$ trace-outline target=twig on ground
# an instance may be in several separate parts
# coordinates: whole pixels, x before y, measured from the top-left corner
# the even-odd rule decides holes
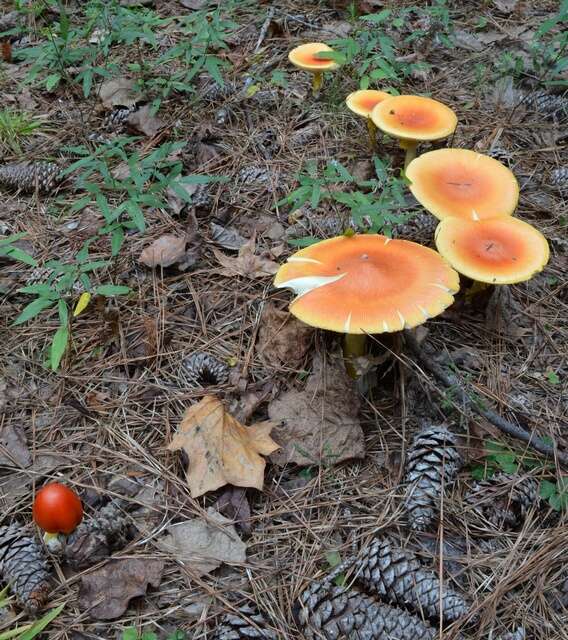
[[[542,454],[554,458],[568,467],[568,454],[559,451],[556,444],[549,445],[539,437],[510,422],[491,410],[478,405],[464,389],[458,378],[445,370],[424,353],[415,337],[409,332],[405,332],[406,344],[421,366],[432,374],[436,380],[447,388],[452,388],[461,404],[486,419],[504,433],[516,439],[526,442],[528,446]]]
[[[266,18],[261,28],[258,40],[254,49],[253,53],[258,53],[264,40],[265,39],[272,20],[274,16],[276,8],[272,7],[268,10]]]

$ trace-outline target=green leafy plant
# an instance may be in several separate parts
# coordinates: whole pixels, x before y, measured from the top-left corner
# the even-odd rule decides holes
[[[13,110],[5,107],[5,109],[0,110],[0,145],[8,149],[17,154],[22,154],[21,142],[23,138],[30,136],[37,132],[43,126],[43,122],[30,114]]]
[[[373,233],[381,232],[388,234],[393,224],[404,222],[411,216],[399,212],[406,206],[404,195],[406,181],[404,177],[395,177],[387,164],[375,156],[374,160],[375,176],[368,180],[360,180],[351,175],[344,165],[336,160],[330,161],[320,173],[316,162],[308,161],[303,172],[297,175],[298,187],[278,202],[276,206],[291,205],[291,213],[308,203],[314,210],[322,201],[331,201],[345,206],[351,219],[356,225]],[[297,244],[304,246],[318,239],[308,238]]]
[[[52,370],[57,370],[68,345],[70,334],[70,312],[71,302],[78,292],[83,290],[84,300],[88,300],[91,295],[113,296],[126,294],[130,292],[129,287],[106,284],[93,286],[89,274],[108,265],[108,261],[91,261],[88,256],[88,241],[83,248],[75,257],[73,262],[64,264],[57,260],[52,260],[44,264],[48,274],[44,282],[36,284],[32,284],[19,289],[20,293],[35,295],[35,299],[24,308],[13,324],[18,325],[25,323],[43,312],[56,308],[60,325],[51,339],[49,363]]]
[[[33,623],[15,627],[6,631],[0,631],[0,640],[32,640],[38,636],[62,611],[65,605],[62,604],[46,613],[41,619]],[[11,600],[8,596],[8,589],[6,586],[0,593],[0,611],[9,605]]]
[[[546,480],[541,480],[540,491],[540,497],[548,502],[549,506],[556,511],[563,511],[568,509],[568,477],[564,476],[558,478],[554,481]]]
[[[106,223],[98,234],[111,236],[111,252],[113,256],[117,255],[122,245],[126,230],[145,231],[144,209],[167,207],[166,192],[170,187],[183,200],[191,203],[191,197],[184,188],[182,184],[201,184],[224,181],[223,177],[196,175],[181,177],[183,166],[180,160],[174,156],[186,143],[166,143],[154,149],[151,153],[142,157],[137,149],[130,150],[129,146],[137,138],[125,137],[116,140],[111,144],[97,146],[93,152],[84,146],[71,147],[67,150],[81,158],[65,169],[67,174],[78,171],[77,187],[84,190],[87,194],[75,202],[71,208],[71,212],[79,211],[88,206],[92,206],[100,211]],[[117,172],[117,164],[121,164],[124,171]]]
[[[17,241],[25,237],[26,233],[20,233],[0,238],[0,257],[5,256],[15,260],[17,260],[33,267],[37,266],[37,261],[26,252],[15,245]]]

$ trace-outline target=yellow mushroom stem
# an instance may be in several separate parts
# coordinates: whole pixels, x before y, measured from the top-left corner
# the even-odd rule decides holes
[[[313,73],[312,83],[312,87],[313,95],[317,96],[323,84],[323,74],[320,70]]]
[[[496,286],[489,283],[474,280],[471,281],[471,285],[466,288],[465,295],[466,302],[470,304],[476,300],[479,296],[488,294],[490,289],[493,290]]]
[[[400,147],[406,151],[404,167],[405,171],[406,170],[411,161],[416,157],[416,155],[418,144],[418,140],[399,140]]]
[[[376,142],[377,132],[377,128],[375,124],[369,116],[367,119],[367,126],[369,138],[370,146],[371,149],[374,149]]]
[[[364,356],[366,352],[366,348],[367,334],[345,334],[344,340],[343,351],[347,373],[351,378],[356,379],[358,378],[356,368],[354,364],[354,360],[359,357]]]
[[[51,541],[58,539],[59,534],[57,533],[51,533],[45,532],[43,538],[44,542],[47,544]]]

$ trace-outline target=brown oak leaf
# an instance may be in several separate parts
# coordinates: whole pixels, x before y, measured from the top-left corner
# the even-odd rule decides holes
[[[239,248],[238,257],[231,257],[214,248],[213,251],[218,261],[223,267],[218,273],[229,277],[242,276],[254,279],[264,277],[275,274],[278,269],[279,265],[268,258],[261,256],[255,255],[255,239],[254,237]]]
[[[164,562],[156,559],[127,558],[110,562],[101,568],[81,577],[81,582],[79,596],[79,607],[81,611],[88,611],[92,618],[100,620],[112,620],[121,616],[126,610],[131,599],[145,594],[149,585],[157,588],[161,581],[164,568]]]
[[[314,332],[313,328],[299,321],[288,312],[279,310],[273,304],[267,304],[263,310],[256,348],[263,362],[270,366],[285,366],[295,369],[300,367],[311,345]]]
[[[165,234],[143,249],[138,260],[147,266],[152,267],[160,266],[164,267],[168,267],[178,262],[184,257],[186,244],[187,240],[185,236],[181,237],[170,234]]]
[[[265,459],[259,454],[268,455],[279,447],[270,437],[274,422],[265,421],[246,427],[225,411],[222,402],[213,396],[205,396],[199,403],[187,409],[178,431],[167,448],[172,451],[183,449],[190,459],[186,473],[191,496],[195,498],[228,484],[244,487],[252,487],[262,490],[264,479]]]

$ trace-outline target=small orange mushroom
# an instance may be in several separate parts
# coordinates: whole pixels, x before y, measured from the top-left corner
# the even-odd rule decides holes
[[[549,260],[549,246],[544,236],[531,225],[516,218],[506,216],[475,221],[465,220],[454,217],[448,217],[441,221],[436,229],[435,240],[439,253],[459,272],[477,282],[493,284],[512,284],[527,280],[542,270]]]
[[[333,49],[324,43],[313,42],[301,45],[291,50],[288,55],[289,61],[296,67],[313,74],[312,85],[312,89],[315,96],[321,88],[323,81],[323,72],[336,69],[339,65],[334,61],[323,57],[318,57],[317,54],[325,54],[327,52],[333,52]]]
[[[308,325],[346,334],[344,354],[348,358],[363,354],[366,334],[393,332],[416,326],[439,314],[451,304],[459,287],[459,276],[436,251],[406,240],[393,240],[378,234],[342,236],[318,242],[293,254],[277,273],[274,283],[277,288],[291,288],[297,295],[290,305],[290,312]]]
[[[401,147],[406,150],[405,167],[415,158],[417,147],[420,141],[428,141],[441,139],[453,134],[457,125],[457,117],[453,110],[442,103],[427,97],[408,95],[394,96],[378,104],[371,113],[371,117],[375,125],[384,132],[398,139]]]
[[[456,217],[468,220],[477,220],[492,217],[510,216],[517,206],[519,195],[519,185],[513,173],[497,160],[470,150],[450,148],[430,151],[413,160],[407,168],[406,175],[411,182],[409,187],[414,196],[428,211],[441,220],[447,217]]]
[[[393,96],[383,91],[366,89],[353,92],[347,96],[346,101],[347,107],[356,114],[366,119],[371,148],[373,148],[376,140],[376,126],[371,118],[371,113],[376,105],[385,100]]]

